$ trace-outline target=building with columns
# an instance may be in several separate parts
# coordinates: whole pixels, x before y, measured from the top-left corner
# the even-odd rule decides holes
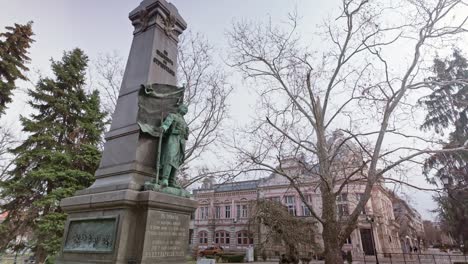
[[[208,179],[204,181],[202,187],[194,191],[194,197],[199,204],[191,224],[192,231],[191,242],[193,248],[201,249],[213,245],[218,245],[229,251],[237,251],[244,250],[250,245],[259,243],[263,239],[261,229],[250,221],[251,213],[255,212],[250,208],[252,203],[258,199],[269,199],[280,202],[287,208],[291,215],[298,217],[311,217],[309,210],[303,203],[298,194],[291,186],[289,181],[282,176],[274,174],[266,178],[255,180],[215,184]],[[359,218],[357,227],[343,246],[344,251],[350,251],[356,254],[374,255],[374,242],[377,253],[400,253],[401,249],[399,233],[399,225],[395,220],[391,194],[382,185],[376,185],[373,189],[369,200]],[[364,184],[354,183],[346,186],[341,194],[337,199],[337,212],[343,219],[352,212],[363,193],[365,188]],[[301,185],[301,191],[306,197],[307,201],[317,213],[321,213],[321,196],[317,181],[311,180]],[[280,247],[271,247],[275,252],[270,253],[277,256],[281,251]],[[316,240],[321,243],[321,236]],[[322,228],[318,226],[319,234]]]

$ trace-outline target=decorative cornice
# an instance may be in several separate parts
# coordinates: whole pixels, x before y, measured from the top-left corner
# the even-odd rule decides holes
[[[131,20],[134,27],[134,35],[144,32],[153,26],[157,26],[166,33],[166,35],[176,41],[177,41],[180,34],[186,29],[187,25],[186,23],[180,15],[174,5],[168,3],[164,0],[145,0],[135,9],[129,14],[129,19]]]

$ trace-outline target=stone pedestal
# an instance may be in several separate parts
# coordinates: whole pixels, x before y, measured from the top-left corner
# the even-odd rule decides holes
[[[189,242],[188,228],[191,214],[196,207],[196,201],[151,191],[118,190],[116,191],[82,195],[64,199],[61,204],[62,208],[69,214],[68,220],[66,225],[62,252],[56,263],[70,264],[87,263],[108,263],[127,264],[132,263],[150,264],[159,263],[164,264],[174,263],[181,264],[187,262],[186,256]]]
[[[177,196],[153,191],[142,191],[143,185],[155,176],[158,139],[142,133],[138,125],[138,97],[141,86],[154,83],[176,85],[177,53],[178,36],[186,29],[186,24],[174,6],[164,0],[144,0],[137,8],[130,13],[129,17],[135,29],[132,45],[110,130],[106,135],[106,141],[99,168],[95,174],[96,180],[92,186],[79,192],[74,196],[61,201],[61,207],[68,215],[61,252],[56,263],[76,264],[81,263],[154,264],[186,263],[189,241],[189,226],[190,216],[197,206],[195,201]],[[164,106],[155,106],[163,113],[175,105]]]

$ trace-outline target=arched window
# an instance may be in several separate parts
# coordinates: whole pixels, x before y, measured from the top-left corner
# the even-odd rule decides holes
[[[208,244],[208,233],[205,231],[200,231],[198,237],[199,235],[199,244]]]
[[[250,236],[248,231],[239,231],[237,234],[237,244],[240,245],[248,245],[253,244],[253,236],[251,233]]]
[[[230,244],[230,236],[229,232],[225,231],[217,231],[215,234],[215,244]]]

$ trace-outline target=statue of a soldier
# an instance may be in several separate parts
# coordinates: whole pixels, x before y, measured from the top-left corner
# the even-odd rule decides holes
[[[163,136],[159,169],[161,169],[160,180],[161,178],[160,184],[164,187],[168,186],[171,187],[178,187],[176,181],[177,171],[184,161],[185,157],[185,145],[188,138],[189,130],[183,116],[187,113],[188,110],[186,105],[182,104],[178,108],[177,113],[172,113],[167,116],[162,123],[161,128]]]

